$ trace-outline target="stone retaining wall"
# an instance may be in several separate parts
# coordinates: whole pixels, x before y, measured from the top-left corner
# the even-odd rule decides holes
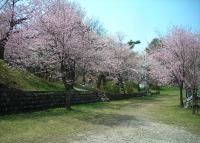
[[[67,104],[67,98],[70,94],[71,96],[71,102],[72,106],[74,104],[89,103],[101,101],[101,100],[97,94],[98,93],[92,92],[43,92],[23,92],[18,90],[10,89],[0,89],[0,114],[13,113],[23,112],[34,111],[44,110],[46,109],[58,107],[65,107]]]
[[[67,104],[67,98],[70,94],[71,96],[71,105],[85,103],[101,102],[105,97],[112,101],[113,100],[127,99],[130,98],[143,96],[145,95],[144,93],[130,94],[117,94],[107,93],[103,96],[102,93],[98,93],[94,91],[90,92],[91,91],[85,92],[44,92],[40,91],[34,92],[24,92],[19,90],[6,88],[0,88],[0,115],[10,113],[17,113],[22,112],[37,111],[58,107],[65,107]]]

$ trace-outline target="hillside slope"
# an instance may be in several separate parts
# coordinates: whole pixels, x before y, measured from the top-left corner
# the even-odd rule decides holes
[[[60,91],[64,90],[64,86],[62,84],[58,83],[54,83],[46,81],[29,73],[28,72],[17,69],[10,67],[6,64],[5,65],[4,61],[0,60],[0,84],[2,84],[6,86],[11,88],[15,88],[20,89],[26,91]]]

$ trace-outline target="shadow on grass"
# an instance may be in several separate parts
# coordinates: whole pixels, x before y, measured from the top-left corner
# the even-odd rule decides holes
[[[65,119],[65,118],[69,119],[69,118],[73,120],[74,119],[96,125],[100,125],[112,127],[114,126],[118,126],[129,127],[130,125],[133,126],[139,126],[146,125],[142,121],[133,116],[128,115],[124,115],[113,113],[109,113],[95,112],[87,111],[76,109],[72,109],[72,111],[69,111],[64,108],[56,108],[58,109],[53,109],[46,111],[36,112],[23,114],[13,115],[8,115],[1,117],[0,116],[0,121],[17,121],[34,120],[42,120],[47,118],[52,119],[53,119],[54,116],[57,119],[61,117],[61,118]]]
[[[133,126],[137,127],[138,126],[143,126],[146,124],[143,121],[133,116],[127,115],[118,114],[114,113],[97,113],[93,112],[91,113],[87,112],[83,112],[83,114],[87,114],[87,116],[76,116],[75,118],[81,121],[82,121],[96,125],[100,125],[112,127],[117,126],[126,127]]]

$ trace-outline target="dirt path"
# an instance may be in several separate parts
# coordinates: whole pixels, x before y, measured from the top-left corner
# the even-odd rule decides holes
[[[154,122],[137,118],[133,119],[123,119],[118,125],[114,125],[109,127],[100,128],[95,132],[89,132],[82,134],[77,135],[71,142],[74,143],[200,143],[200,137],[199,137],[188,132],[183,130],[183,129],[169,125]]]

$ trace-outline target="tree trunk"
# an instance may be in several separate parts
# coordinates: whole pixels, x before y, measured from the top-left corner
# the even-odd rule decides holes
[[[83,73],[83,79],[82,80],[84,86],[86,83],[86,73],[85,68],[84,66]]]
[[[106,82],[106,77],[105,73],[101,73],[98,75],[97,84],[97,88],[100,89],[101,88],[101,84],[103,84],[104,89],[106,85],[107,80]]]
[[[82,80],[84,86],[86,83],[86,79],[84,74],[83,76],[83,79]]]
[[[97,88],[100,89],[102,81],[103,75],[101,72],[98,76],[97,81]]]
[[[179,88],[180,92],[180,106],[183,107],[184,106],[183,99],[183,82],[182,82]]]
[[[1,46],[0,48],[0,59],[3,60],[4,60],[4,46],[3,49]]]
[[[71,110],[71,94],[73,93],[69,93],[66,98],[66,108],[67,110]]]
[[[75,61],[71,59],[70,58],[67,64],[68,65],[66,65],[63,60],[61,63],[61,68],[62,80],[65,87],[66,91],[69,90],[73,89],[75,77]],[[71,92],[66,98],[66,108],[70,110],[71,110]]]
[[[106,76],[104,74],[102,78],[103,84],[103,88],[105,89],[107,83]]]
[[[125,95],[126,93],[124,85],[123,86],[122,88],[124,93]]]
[[[4,39],[1,39],[0,42],[0,59],[3,60],[4,60],[4,56],[5,46],[7,41],[5,37]]]
[[[71,59],[70,58],[68,64],[69,68],[68,66],[66,73],[67,73],[67,79],[69,80],[68,85],[69,83],[69,89],[73,89],[75,80],[75,60]]]
[[[73,59],[69,59],[67,63],[68,64],[63,64],[63,68],[61,68],[65,71],[60,73],[64,73],[62,77],[63,79],[63,83],[65,84],[65,88],[66,90],[70,90],[73,89],[74,84],[75,80],[75,61]]]
[[[118,74],[118,78],[117,76],[119,86],[123,91],[124,95],[126,93],[124,85],[123,78],[120,74]]]
[[[196,108],[198,108],[197,105],[196,101],[197,95],[197,90],[195,89],[193,89],[192,98],[192,114],[195,115]]]
[[[186,94],[186,98],[190,97],[189,96],[189,89],[187,87],[185,93]]]

